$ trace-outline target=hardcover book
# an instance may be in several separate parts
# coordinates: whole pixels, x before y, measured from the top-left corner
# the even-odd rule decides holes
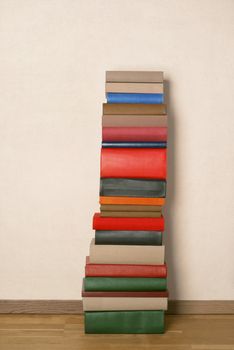
[[[162,232],[160,231],[118,231],[114,230],[110,231],[106,230],[103,231],[99,230],[100,231],[95,231],[95,244],[122,245],[162,245]]]
[[[106,82],[122,82],[147,83],[162,83],[163,81],[163,72],[159,71],[107,71],[106,74]]]
[[[138,197],[134,197],[114,196],[106,196],[100,195],[99,199],[99,203],[102,204],[114,204],[140,205],[158,205],[163,206],[165,203],[165,198],[161,197],[157,198]]]
[[[132,277],[128,278],[122,277],[85,277],[83,281],[84,291],[163,291],[167,290],[167,282],[165,278],[138,278]]]
[[[107,82],[105,85],[105,89],[106,93],[112,92],[115,93],[149,93],[153,94],[158,93],[163,94],[164,90],[163,87],[163,83],[132,83],[112,82]]]
[[[167,127],[102,127],[102,138],[103,142],[167,142]]]
[[[142,311],[89,311],[85,312],[85,333],[102,334],[155,334],[164,333],[164,310],[144,310]]]
[[[163,216],[162,216],[158,218],[104,218],[100,216],[100,213],[95,213],[93,217],[93,229],[96,230],[123,230],[154,231],[163,231],[164,229],[164,220]]]
[[[123,212],[117,211],[101,211],[100,215],[102,216],[100,217],[124,217],[141,218],[141,217],[148,218],[158,218],[162,216],[162,213],[160,212],[152,212],[148,211],[144,212],[136,211],[137,212],[126,211],[128,212],[122,211]]]
[[[137,104],[121,103],[104,103],[103,106],[103,114],[112,115],[114,114],[119,115],[123,114],[126,115],[155,115],[160,114],[158,115],[166,114],[166,105],[164,104],[147,104],[141,103],[143,104],[135,103]]]
[[[167,143],[165,142],[139,142],[133,141],[135,142],[102,142],[102,147],[105,148],[165,148],[167,147]]]
[[[116,148],[101,148],[101,178],[130,178],[153,179],[166,179],[166,149],[155,149],[123,148],[120,149]]]
[[[148,298],[150,297],[133,297],[135,298],[129,297],[83,297],[83,311],[97,311],[120,310],[167,310],[168,298],[154,297]]]
[[[167,127],[168,122],[168,118],[167,115],[163,115],[159,114],[160,115],[103,115],[102,118],[102,127],[112,127],[117,128],[115,127],[126,128],[142,128],[146,130],[144,131],[150,132],[149,128],[158,127]],[[127,129],[126,132],[129,132],[129,137],[130,135],[131,130]],[[119,132],[122,132],[122,129],[120,129]]]
[[[89,255],[91,263],[102,264],[130,264],[145,265],[149,264],[159,265],[164,264],[165,255],[165,251],[164,246],[155,246],[151,245],[147,246],[131,245],[96,245],[93,238],[90,245],[90,251]]]
[[[160,93],[115,93],[109,92],[106,94],[107,100],[107,102],[111,104],[112,103],[116,104],[117,103],[127,103],[138,104],[136,103],[143,104],[163,104],[164,102],[164,94]]]
[[[159,265],[125,264],[97,264],[91,263],[89,257],[86,257],[85,276],[102,277],[152,277],[166,278],[167,274],[167,267],[165,264]]]
[[[100,196],[104,196],[135,197],[144,197],[148,198],[149,203],[149,198],[153,198],[157,197],[158,199],[161,197],[165,197],[166,193],[166,182],[163,180],[147,180],[139,179],[109,178],[100,178]],[[158,200],[154,202],[159,202]]]

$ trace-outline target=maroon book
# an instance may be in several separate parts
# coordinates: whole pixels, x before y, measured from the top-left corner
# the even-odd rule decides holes
[[[144,277],[167,278],[167,268],[166,264],[162,265],[142,265],[120,264],[92,264],[89,262],[89,258],[87,255],[86,259],[85,274],[86,277]]]
[[[106,142],[137,142],[135,141],[142,142],[167,142],[167,127],[102,127],[102,140]]]

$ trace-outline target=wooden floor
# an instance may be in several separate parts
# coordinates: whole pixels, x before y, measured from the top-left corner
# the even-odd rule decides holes
[[[166,317],[166,333],[162,335],[85,335],[83,332],[83,316],[78,315],[0,315],[0,350],[67,350],[103,350],[107,349],[116,350],[135,350],[139,349],[182,350],[188,349],[197,350],[234,350],[234,315],[189,315],[173,316],[171,315]]]

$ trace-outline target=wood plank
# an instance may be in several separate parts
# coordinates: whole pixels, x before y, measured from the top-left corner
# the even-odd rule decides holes
[[[82,302],[81,300],[0,300],[0,314],[69,314],[83,314]],[[234,314],[234,300],[201,300],[169,300],[169,305],[168,309],[167,314],[175,315],[198,314]]]
[[[84,334],[84,320],[83,315],[0,315],[0,350],[75,350],[79,349],[92,350],[107,350],[111,349],[126,350],[186,350],[234,350],[234,315],[166,315],[166,332],[162,335],[148,334],[134,335],[128,334],[122,335],[88,334]]]

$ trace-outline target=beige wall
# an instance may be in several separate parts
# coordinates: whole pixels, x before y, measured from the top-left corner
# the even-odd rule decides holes
[[[91,222],[93,212],[98,209],[99,161],[101,134],[101,104],[104,100],[104,70],[126,69],[139,70],[164,70],[168,83],[167,91],[170,106],[169,177],[166,242],[170,276],[169,281],[171,298],[184,299],[234,299],[234,95],[234,1],[219,0],[98,0],[0,0],[0,299],[13,298],[79,299],[85,258],[92,235]]]

